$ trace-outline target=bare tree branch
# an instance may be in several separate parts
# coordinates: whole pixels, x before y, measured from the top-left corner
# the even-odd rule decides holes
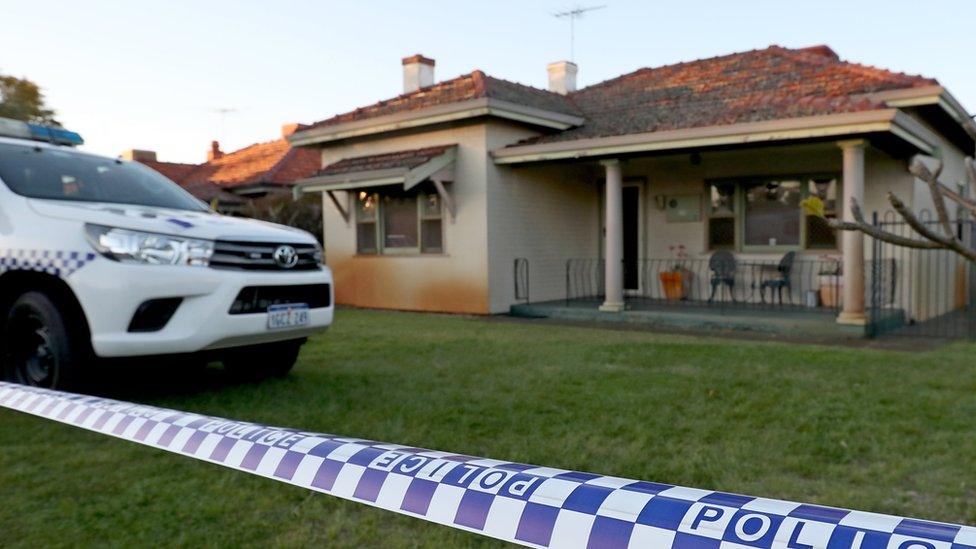
[[[947,186],[942,185],[940,189],[944,195],[972,213],[976,215],[976,202],[961,195]],[[962,182],[960,185],[964,185]]]
[[[853,222],[834,219],[829,219],[828,224],[832,227],[839,230],[849,230],[858,231],[883,241],[899,246],[924,249],[940,249],[944,247],[928,240],[913,239],[885,231],[874,225],[867,223],[864,218],[863,213],[857,200],[852,198],[850,203]]]
[[[858,231],[877,239],[897,246],[921,249],[944,249],[942,245],[925,240],[914,239],[894,234],[880,229],[872,225],[835,219],[831,219],[827,221],[831,227],[839,230],[854,231]]]
[[[889,201],[900,216],[919,234],[925,238],[936,243],[942,244],[942,247],[949,249],[964,256],[970,260],[976,262],[976,251],[968,248],[963,245],[954,237],[943,237],[930,229],[916,217],[914,213],[899,199],[892,193],[888,192],[888,197]]]
[[[929,188],[934,207],[945,235],[954,239],[948,212],[945,205],[945,201],[940,189],[941,185],[937,180],[943,168],[943,163],[940,161],[936,161],[936,166],[934,171],[930,171],[924,163],[919,158],[915,158],[912,162],[909,171],[918,178],[924,181]]]
[[[866,223],[858,201],[852,199],[850,205],[853,221],[833,219],[828,220],[829,225],[837,230],[857,231],[884,242],[899,246],[920,249],[944,249],[952,251],[976,263],[976,250],[966,246],[956,237],[945,203],[945,198],[950,199],[976,216],[976,201],[938,182],[944,166],[940,160],[932,171],[922,162],[916,158],[908,169],[914,176],[926,182],[929,187],[942,230],[944,234],[930,228],[915,215],[908,206],[892,193],[888,192],[888,200],[897,213],[922,239],[902,236],[884,230],[879,226]],[[976,160],[968,156],[964,162],[969,188],[976,188]]]

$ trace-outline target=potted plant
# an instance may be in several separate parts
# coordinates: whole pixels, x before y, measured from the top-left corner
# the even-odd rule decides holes
[[[693,271],[685,267],[684,263],[688,256],[684,244],[668,246],[674,257],[668,270],[659,273],[659,277],[665,297],[669,300],[683,300],[689,297],[692,285]]]
[[[824,264],[818,274],[819,289],[820,301],[822,306],[830,308],[836,308],[840,306],[843,291],[842,268],[842,263],[841,258],[835,256],[823,255]]]

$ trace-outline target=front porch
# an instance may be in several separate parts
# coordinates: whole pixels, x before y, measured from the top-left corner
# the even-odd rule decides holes
[[[511,314],[518,317],[553,318],[573,321],[636,324],[684,330],[714,330],[789,335],[801,334],[814,339],[858,338],[865,337],[865,325],[837,323],[836,319],[842,308],[843,281],[840,262],[835,259],[796,259],[795,254],[786,253],[782,258],[765,260],[737,258],[731,254],[714,254],[708,259],[643,259],[622,262],[622,307],[614,311],[606,307],[606,262],[601,259],[574,258],[560,262],[555,261],[530,263],[528,259],[515,260],[516,295],[522,302],[511,307]],[[549,279],[558,267],[564,272],[564,299],[532,299],[532,273]]]
[[[567,300],[562,300],[512,305],[511,316],[526,318],[549,318],[577,322],[601,322],[639,325],[686,331],[717,331],[762,334],[773,336],[799,336],[813,340],[861,339],[866,335],[864,326],[838,324],[834,312],[814,309],[769,307],[765,308],[752,307],[746,304],[737,305],[726,303],[715,305],[698,302],[683,303],[679,306],[665,302],[640,298],[625,298],[626,306],[623,310],[614,312],[600,311],[599,306],[603,301],[598,298],[575,298]]]

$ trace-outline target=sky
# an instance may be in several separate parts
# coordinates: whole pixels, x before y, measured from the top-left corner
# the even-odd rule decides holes
[[[211,140],[218,139],[224,151],[278,138],[283,123],[317,121],[401,93],[401,58],[418,52],[435,59],[437,81],[480,69],[491,75],[543,88],[547,86],[546,63],[570,57],[570,24],[551,15],[578,5],[560,0],[424,1],[177,1],[155,2],[0,0],[0,73],[29,78],[40,85],[63,125],[84,135],[86,150],[112,156],[131,148],[156,150],[160,161],[203,162]],[[776,45],[793,47],[828,44],[846,60],[937,78],[971,112],[976,112],[976,0],[729,1],[581,0],[581,6],[607,5],[577,20],[575,48],[581,86],[639,69]]]

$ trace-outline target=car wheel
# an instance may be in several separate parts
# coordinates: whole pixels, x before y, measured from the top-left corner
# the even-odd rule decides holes
[[[301,339],[236,348],[226,351],[223,358],[223,364],[228,371],[236,377],[248,380],[256,380],[268,377],[286,377],[297,361],[301,347],[304,343],[305,339]]]
[[[45,388],[68,389],[77,388],[81,379],[81,372],[88,358],[85,345],[79,334],[69,329],[68,323],[53,301],[46,294],[39,292],[27,292],[17,299],[9,311],[3,326],[3,373],[5,379],[26,385]]]

